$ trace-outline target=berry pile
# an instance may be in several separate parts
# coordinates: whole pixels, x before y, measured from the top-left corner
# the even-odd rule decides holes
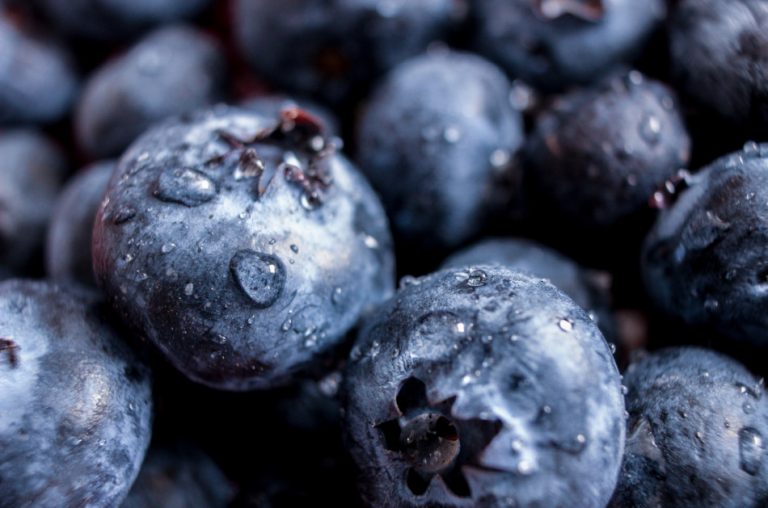
[[[0,508],[49,507],[291,508],[296,506],[478,508],[756,508],[768,506],[768,403],[762,378],[768,339],[768,2],[761,0],[0,0]]]

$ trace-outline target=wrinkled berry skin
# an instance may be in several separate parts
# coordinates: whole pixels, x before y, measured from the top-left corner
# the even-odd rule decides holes
[[[549,91],[558,90],[574,84],[588,84],[607,74],[619,64],[629,61],[640,52],[645,41],[666,15],[664,0],[599,0],[590,2],[554,0],[474,0],[474,18],[476,29],[476,49],[500,65],[511,75],[522,79],[538,88]]]
[[[682,0],[677,4],[669,25],[670,51],[673,73],[679,86],[692,97],[734,123],[757,128],[768,134],[768,4],[759,0]]]
[[[106,190],[107,185],[116,165],[115,161],[103,161],[86,168],[68,182],[58,198],[48,230],[46,245],[46,271],[50,278],[61,283],[77,283],[88,286],[95,286],[92,266],[91,243],[94,218]]]
[[[712,326],[723,336],[765,346],[768,321],[765,310],[768,281],[768,254],[764,246],[768,243],[768,227],[764,221],[768,211],[768,144],[748,143],[743,150],[717,160],[690,179],[689,185],[667,209],[662,210],[653,228],[646,239],[643,251],[643,274],[647,290],[660,308],[690,324]]]
[[[154,447],[150,449],[133,486],[122,504],[120,508],[226,508],[235,496],[235,490],[213,460],[193,445],[186,443],[180,443],[170,446]]]
[[[103,319],[103,310],[94,295],[42,282],[10,280],[0,284],[0,458],[0,504],[11,507],[117,506],[129,490],[142,462],[151,434],[151,391],[149,371]]]
[[[57,0],[33,0],[36,6],[45,14],[49,21],[67,33],[84,38],[103,40],[117,40],[124,39],[152,26],[166,24],[194,15],[210,4],[211,0],[71,0],[64,2]]]
[[[457,52],[435,52],[411,59],[395,69],[376,90],[364,111],[358,127],[358,159],[361,167],[381,196],[390,217],[394,233],[407,244],[436,249],[455,246],[476,234],[482,227],[500,188],[499,180],[511,170],[509,163],[523,140],[521,113],[510,103],[511,85],[501,71],[488,61],[473,55]]]
[[[48,123],[59,119],[66,114],[75,98],[79,85],[77,76],[72,64],[70,55],[59,45],[52,40],[44,39],[20,30],[0,11],[0,125]]]
[[[226,61],[223,52],[213,40],[198,30],[182,25],[176,25],[159,29],[147,35],[122,56],[109,61],[91,76],[78,103],[75,115],[75,129],[78,142],[93,157],[119,156],[125,148],[151,125],[168,117],[192,111],[225,99],[226,77]]]
[[[345,382],[345,426],[350,450],[359,467],[362,495],[368,505],[381,507],[441,506],[604,507],[614,489],[622,455],[625,423],[620,378],[609,347],[587,314],[550,283],[497,266],[483,265],[461,269],[447,269],[411,282],[364,324],[351,355]],[[422,442],[409,431],[418,431],[418,417],[438,417],[435,433],[444,438],[437,450],[419,449],[419,444],[428,445],[435,434],[425,434]],[[441,463],[453,453],[458,453],[450,464]]]
[[[374,79],[404,60],[422,52],[429,43],[444,36],[463,3],[452,0],[293,0],[276,2],[272,0],[236,0],[233,9],[233,25],[240,50],[258,74],[283,89],[301,94],[312,94],[333,103],[339,103],[358,93]]]
[[[192,379],[219,388],[238,390],[270,387],[282,382],[333,349],[364,312],[392,294],[393,259],[386,219],[378,199],[357,170],[324,139],[314,118],[299,109],[288,109],[280,117],[263,117],[247,110],[221,107],[160,124],[140,137],[122,156],[95,221],[93,243],[94,272],[118,314],[140,334],[158,346],[175,366]]]
[[[540,118],[525,148],[525,181],[531,195],[532,207],[541,213],[554,215],[560,220],[589,230],[613,226],[646,207],[653,193],[689,161],[691,143],[673,92],[660,83],[646,79],[637,71],[617,75],[596,87],[573,92],[562,97]]]
[[[0,204],[0,265],[5,265],[9,271],[21,271],[26,268],[30,261],[42,249],[45,237],[45,232],[54,207],[57,194],[64,180],[66,165],[61,153],[53,144],[36,131],[30,130],[9,130],[0,132]]]
[[[738,362],[715,352],[696,348],[675,348],[657,352],[630,366],[623,381],[627,387],[626,403],[629,416],[626,450],[618,487],[610,506],[614,508],[688,507],[715,508],[744,508],[765,506],[768,501],[768,468],[764,465],[765,437],[768,433],[768,409],[762,383]]]

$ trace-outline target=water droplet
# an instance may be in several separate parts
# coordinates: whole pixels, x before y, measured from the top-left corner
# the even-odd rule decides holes
[[[647,143],[654,145],[659,142],[661,135],[661,124],[658,118],[653,115],[646,115],[643,119],[640,125],[640,134]]]
[[[749,402],[744,402],[742,406],[742,408],[745,414],[752,414],[754,411],[754,406]]]
[[[379,247],[379,243],[376,239],[376,238],[370,235],[365,235],[364,240],[364,245],[370,249],[375,249]]]
[[[285,268],[280,259],[275,256],[250,250],[240,250],[230,260],[230,271],[240,288],[257,307],[266,308],[274,304],[282,293],[286,278]]]
[[[221,345],[226,344],[228,340],[226,336],[216,333],[212,334],[211,333],[210,339],[215,343]]]
[[[750,475],[756,475],[759,471],[762,464],[764,449],[764,443],[762,435],[756,429],[749,427],[745,427],[739,431],[739,442],[740,468]]]
[[[719,301],[715,299],[710,298],[705,300],[704,305],[705,310],[706,310],[711,313],[716,313],[719,309],[720,305]]]
[[[758,144],[754,141],[748,141],[744,144],[743,149],[744,155],[749,158],[758,157],[760,154],[760,148]]]
[[[318,338],[316,334],[312,334],[306,338],[304,342],[304,347],[308,348],[312,348],[316,346],[318,341]]]
[[[470,287],[481,287],[485,285],[487,281],[488,277],[487,273],[481,270],[474,269],[469,272],[469,276],[466,280],[466,285]]]
[[[461,334],[465,333],[466,327],[464,323],[462,322],[458,322],[460,323],[456,323],[455,328],[456,328],[456,332]]]
[[[154,195],[160,200],[190,207],[198,206],[213,199],[217,193],[216,185],[208,176],[199,171],[188,168],[183,168],[161,172],[155,186]]]
[[[343,290],[341,287],[337,287],[332,291],[331,300],[334,305],[338,305],[343,302]]]
[[[284,332],[288,332],[292,327],[292,320],[289,316],[283,323],[280,329]]]
[[[632,85],[640,85],[642,84],[644,80],[643,76],[640,72],[636,70],[632,70],[627,74],[628,82]]]
[[[491,165],[495,168],[502,168],[506,166],[510,162],[511,158],[510,151],[503,149],[496,149],[491,153],[490,160]]]
[[[123,260],[127,263],[131,263],[134,259],[134,258],[133,254],[129,253],[127,253],[123,256]]]
[[[473,377],[469,374],[467,374],[463,376],[461,380],[461,385],[464,386],[468,385],[469,384],[473,381]]]
[[[516,468],[518,473],[524,475],[530,474],[531,473],[533,468],[529,461],[528,461],[524,459],[519,461]]]
[[[511,443],[511,447],[514,453],[516,454],[520,453],[523,449],[523,445],[522,441],[518,439],[514,439]]]
[[[191,296],[194,292],[194,284],[192,283],[187,283],[184,288],[184,292],[187,296]]]
[[[450,144],[454,144],[458,142],[462,137],[462,133],[460,129],[454,126],[449,126],[444,129],[443,134],[443,138],[446,142]]]
[[[608,343],[609,347],[610,350],[613,355],[615,355],[617,350],[616,344],[612,343]]]
[[[161,246],[161,253],[166,254],[170,253],[172,251],[176,248],[176,244],[172,243],[166,243]]]
[[[297,254],[299,251],[299,247],[297,245],[293,244],[290,247],[291,251]]]
[[[370,349],[369,354],[371,358],[375,358],[379,354],[380,350],[380,343],[377,341],[373,341]]]
[[[559,328],[564,332],[568,332],[572,331],[574,327],[574,323],[571,320],[563,318],[565,319],[561,319],[558,323]]]
[[[400,281],[399,285],[401,289],[406,288],[412,286],[419,285],[420,283],[419,279],[413,276],[409,275],[404,275],[400,280]]]
[[[628,392],[628,390],[627,386],[623,385],[621,385],[621,391],[622,395],[626,396]]]

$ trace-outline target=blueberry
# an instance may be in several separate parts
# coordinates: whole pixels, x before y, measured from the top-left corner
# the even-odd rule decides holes
[[[118,156],[135,139],[151,125],[167,117],[191,111],[218,101],[225,96],[226,67],[224,53],[213,40],[198,30],[182,25],[176,25],[159,29],[147,35],[122,56],[109,61],[89,78],[76,109],[75,128],[79,144],[90,154],[97,157]]]
[[[169,445],[154,447],[150,449],[133,486],[122,504],[120,508],[226,508],[235,497],[236,491],[213,460],[207,455],[192,444],[179,442]]]
[[[458,268],[482,264],[500,264],[514,271],[518,271],[532,276],[546,279],[572,299],[578,305],[589,312],[598,324],[604,336],[611,342],[615,342],[616,326],[610,308],[611,297],[609,276],[596,272],[590,271],[556,251],[532,241],[520,238],[494,238],[482,241],[454,254],[443,263],[442,268]]]
[[[280,383],[331,351],[365,311],[391,295],[394,262],[386,219],[377,198],[363,178],[324,135],[316,119],[302,110],[289,107],[274,118],[224,106],[160,124],[143,135],[123,154],[95,221],[93,247],[95,276],[119,314],[141,335],[156,344],[175,366],[191,378],[215,387],[231,389],[265,388]]]
[[[0,10],[0,125],[12,124],[48,123],[59,119],[65,115],[73,102],[78,89],[78,79],[72,64],[70,56],[65,49],[54,41],[21,30],[14,25],[12,20]]]
[[[635,70],[617,75],[595,87],[573,92],[562,97],[539,120],[525,148],[526,179],[534,209],[540,214],[554,215],[559,223],[565,222],[584,229],[592,229],[616,225],[644,207],[657,189],[689,161],[690,141],[672,91],[660,83],[648,79]]]
[[[653,229],[647,237],[643,252],[643,273],[648,291],[660,308],[690,324],[707,325],[729,338],[765,346],[768,321],[765,311],[765,297],[768,286],[768,255],[765,246],[768,241],[768,226],[764,223],[768,210],[768,144],[760,145],[750,142],[740,151],[717,160],[697,174],[678,181],[678,194],[665,194],[663,204],[668,207],[661,212]]]
[[[511,74],[545,90],[559,90],[573,84],[587,84],[595,81],[623,62],[628,62],[641,50],[645,41],[667,14],[664,0],[474,0],[474,13],[477,50],[495,61]]]
[[[395,233],[407,244],[435,249],[456,246],[477,233],[491,208],[489,201],[495,201],[500,178],[511,171],[510,161],[522,142],[522,117],[510,102],[511,84],[494,65],[479,57],[465,53],[440,51],[417,57],[396,68],[378,88],[368,103],[358,127],[359,140],[358,157],[361,167],[380,194],[391,219]]]
[[[46,269],[49,276],[56,281],[94,286],[91,250],[91,242],[94,218],[106,190],[107,185],[116,165],[115,161],[102,161],[84,169],[68,183],[58,198],[49,226],[46,244]]]
[[[11,280],[0,284],[0,427],[0,505],[17,507],[117,506],[127,493],[140,467],[151,433],[151,399],[149,371],[103,319],[103,311],[94,295],[42,282]]]
[[[8,271],[21,271],[27,268],[30,263],[30,259],[36,256],[43,246],[46,228],[54,207],[56,198],[65,177],[65,161],[57,148],[37,131],[29,130],[9,130],[0,132],[0,212],[0,265],[4,265]]]
[[[584,311],[549,283],[497,266],[481,265],[458,270],[450,268],[410,282],[364,323],[352,352],[343,388],[346,395],[344,424],[351,452],[360,470],[362,493],[367,504],[378,507],[443,506],[563,506],[604,507],[614,489],[622,456],[625,421],[619,374],[606,341]]]
[[[276,2],[272,0],[236,0],[233,11],[233,24],[240,50],[258,73],[280,87],[298,93],[311,93],[337,104],[359,94],[359,89],[402,61],[423,51],[431,41],[445,35],[465,1],[445,0],[297,0],[287,2]]]
[[[106,40],[117,40],[127,38],[155,25],[161,25],[194,15],[210,4],[212,0],[72,0],[65,2],[58,0],[33,0],[34,4],[49,18],[52,23],[66,32],[75,36],[91,39]]]
[[[690,96],[736,124],[755,126],[768,133],[768,4],[759,0],[683,0],[678,2],[669,25],[670,51],[674,76],[679,86]]]
[[[714,352],[695,348],[675,348],[658,352],[629,367],[624,381],[628,389],[626,400],[629,417],[626,450],[618,487],[611,506],[618,508],[666,507],[741,508],[765,506],[768,501],[768,468],[764,464],[765,447],[764,436],[768,436],[768,406],[763,395],[763,384],[737,362]]]

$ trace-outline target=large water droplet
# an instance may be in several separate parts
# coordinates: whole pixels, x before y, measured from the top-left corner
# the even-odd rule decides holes
[[[485,285],[487,281],[488,277],[487,273],[478,269],[474,269],[470,270],[468,278],[466,280],[466,285],[470,287],[481,287]]]
[[[275,256],[250,250],[240,250],[230,260],[230,271],[240,288],[257,307],[266,308],[274,304],[282,292],[286,278],[285,268],[280,259]]]
[[[653,115],[646,115],[643,119],[640,125],[640,134],[643,139],[650,144],[654,145],[659,142],[661,135],[661,123],[657,117]]]
[[[154,193],[157,198],[163,201],[181,204],[190,207],[198,206],[209,201],[215,197],[217,193],[216,185],[208,176],[196,170],[188,168],[182,168],[161,173],[157,181]]]
[[[756,475],[759,471],[762,464],[764,449],[764,443],[762,435],[756,429],[749,427],[745,427],[739,431],[739,443],[740,465],[741,469],[751,475]]]

